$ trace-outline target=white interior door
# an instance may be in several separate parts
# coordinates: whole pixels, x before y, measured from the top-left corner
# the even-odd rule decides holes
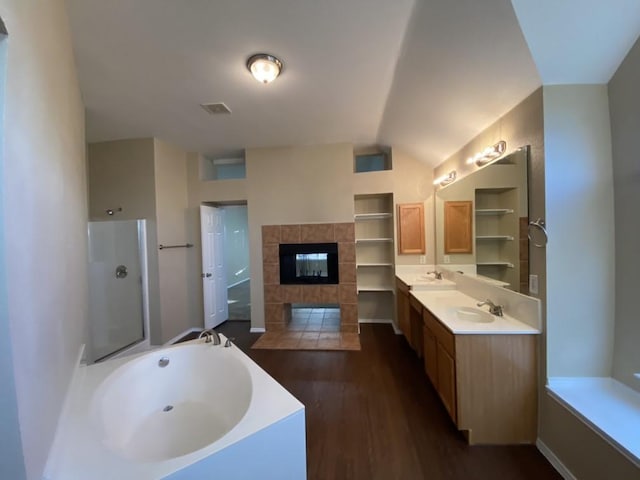
[[[204,322],[205,328],[213,328],[228,319],[227,286],[224,259],[224,210],[204,205],[200,207],[201,219],[202,253],[202,267],[204,314]]]

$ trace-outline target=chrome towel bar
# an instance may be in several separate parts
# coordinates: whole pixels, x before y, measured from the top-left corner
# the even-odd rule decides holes
[[[160,244],[158,248],[159,248],[159,250],[167,249],[180,248],[191,248],[195,245],[188,243],[184,244],[178,245],[164,245]]]

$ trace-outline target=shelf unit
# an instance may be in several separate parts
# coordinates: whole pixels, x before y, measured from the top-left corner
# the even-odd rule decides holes
[[[476,235],[476,240],[496,240],[513,241],[514,237],[510,235]]]
[[[491,216],[496,215],[502,215],[514,213],[514,209],[502,208],[476,208],[475,213],[478,216],[482,216],[487,215]]]
[[[381,213],[367,213],[355,214],[354,217],[355,221],[378,220],[392,217],[392,214],[387,212],[383,212]]]
[[[512,285],[519,285],[519,253],[518,242],[514,241],[519,236],[519,229],[518,216],[514,214],[518,205],[518,197],[516,188],[476,189],[475,198],[475,209],[476,223],[475,227],[476,261],[478,274]]]
[[[360,322],[389,322],[393,320],[394,312],[394,248],[393,197],[391,193],[385,194],[357,195],[354,198],[354,212],[356,243],[357,288],[358,296],[358,317]]]

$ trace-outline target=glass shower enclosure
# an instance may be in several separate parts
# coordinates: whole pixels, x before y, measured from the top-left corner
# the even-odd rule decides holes
[[[89,222],[88,228],[89,276],[89,338],[87,344],[87,362],[92,363],[126,350],[148,339],[148,324],[145,320],[147,314],[146,303],[146,287],[147,283],[146,266],[146,220],[127,220],[125,221],[105,221]]]

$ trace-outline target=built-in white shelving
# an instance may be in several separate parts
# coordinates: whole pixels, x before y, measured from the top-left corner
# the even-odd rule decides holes
[[[393,242],[393,238],[389,238],[383,237],[385,238],[362,238],[356,239],[356,243],[386,243]]]
[[[359,321],[392,321],[394,313],[394,300],[393,296],[394,288],[394,242],[393,199],[392,194],[373,194],[369,195],[356,195],[354,199],[356,244],[357,287],[358,299],[358,315]]]
[[[496,240],[513,241],[514,237],[510,235],[477,235],[476,238],[478,240]]]
[[[501,215],[510,214],[514,212],[514,210],[513,209],[503,208],[486,208],[478,209],[478,207],[475,211],[476,216],[477,215]]]
[[[479,266],[496,266],[503,267],[514,268],[514,264],[509,262],[501,261],[481,261],[477,262],[478,267]]]
[[[519,255],[518,242],[514,241],[519,235],[518,214],[514,215],[518,208],[518,195],[516,188],[480,188],[475,190],[475,208],[476,220],[475,229],[477,273],[497,281],[516,285],[519,280],[519,268],[516,272],[516,266],[520,263]]]
[[[355,214],[354,217],[355,221],[378,220],[392,217],[392,213],[386,212],[377,212],[375,213],[365,213]]]

